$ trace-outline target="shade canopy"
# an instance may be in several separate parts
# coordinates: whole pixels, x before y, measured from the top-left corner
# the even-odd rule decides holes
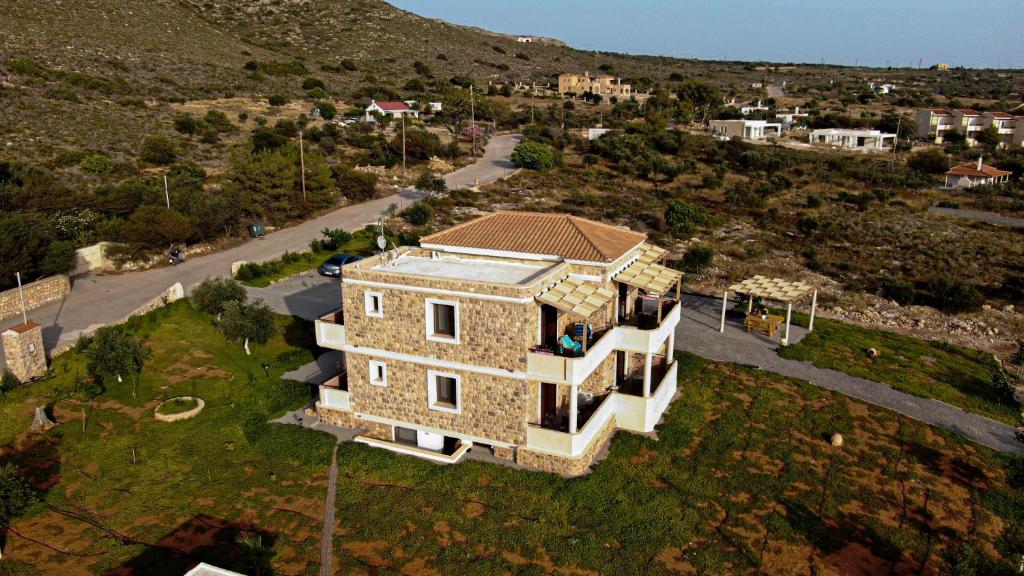
[[[665,255],[666,251],[659,247],[645,244],[641,247],[643,251],[640,257],[614,277],[615,281],[637,287],[652,293],[665,294],[682,278],[682,272],[655,263]]]
[[[614,293],[610,290],[601,287],[596,283],[576,278],[569,277],[556,284],[551,288],[536,296],[537,300],[563,311],[577,315],[583,318],[588,318],[609,303],[614,297]]]
[[[766,277],[758,275],[728,287],[730,291],[738,292],[749,295],[787,303],[797,301],[815,292],[816,288],[812,285],[799,281],[791,281],[783,279]]]

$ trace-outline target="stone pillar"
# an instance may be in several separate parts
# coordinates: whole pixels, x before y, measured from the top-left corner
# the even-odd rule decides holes
[[[569,423],[569,433],[574,435],[577,431],[578,413],[578,384],[572,383],[570,389]]]
[[[17,380],[23,383],[35,378],[45,376],[47,365],[43,343],[41,326],[30,320],[26,323],[19,324],[6,330],[2,333],[2,342],[6,359],[6,367]]]

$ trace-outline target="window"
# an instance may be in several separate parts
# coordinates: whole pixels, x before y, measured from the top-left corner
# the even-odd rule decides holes
[[[427,299],[425,312],[426,316],[426,339],[433,341],[452,343],[459,343],[460,339],[459,330],[459,306],[457,302]]]
[[[369,364],[370,384],[378,386],[387,386],[387,368],[385,363],[377,361],[370,361]]]
[[[366,292],[364,295],[365,312],[368,317],[383,317],[382,302],[382,294],[377,292]]]
[[[443,373],[428,371],[428,407],[434,410],[451,412],[457,414],[461,412],[460,400],[461,390],[460,377],[455,374]]]
[[[410,445],[417,445],[418,439],[417,431],[413,429],[396,426],[395,425],[394,430],[395,441],[398,443]]]

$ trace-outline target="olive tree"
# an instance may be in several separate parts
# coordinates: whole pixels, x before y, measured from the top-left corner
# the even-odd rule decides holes
[[[242,340],[244,349],[247,355],[251,353],[249,347],[250,341],[260,344],[264,344],[272,338],[277,332],[273,311],[261,299],[248,304],[236,301],[229,302],[224,305],[223,312],[217,326],[227,339],[236,341]]]
[[[149,350],[143,346],[140,339],[130,334],[121,326],[114,325],[100,328],[95,334],[86,352],[89,373],[95,380],[102,382],[107,378],[112,376],[116,378],[119,383],[123,382],[123,375],[131,378],[133,387],[132,394],[134,399],[137,394],[137,380],[145,359],[149,355]]]

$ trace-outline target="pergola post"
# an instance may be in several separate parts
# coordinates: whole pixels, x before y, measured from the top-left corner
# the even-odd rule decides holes
[[[814,290],[812,297],[812,304],[809,322],[808,332],[812,332],[814,328],[814,323],[816,307],[817,294],[817,290]]]
[[[577,432],[578,413],[578,384],[574,383],[571,386],[570,404],[569,415],[569,433],[574,434]]]
[[[747,315],[751,314],[752,310],[753,296],[752,294],[748,296],[748,302]]]
[[[728,289],[723,294],[723,298],[721,312],[720,332],[724,334],[725,325],[726,311],[728,299]]]
[[[589,327],[589,323],[584,318],[583,324],[582,347],[582,351],[583,355],[586,355],[588,347],[588,343],[589,339],[588,337]]]
[[[785,347],[789,342],[790,327],[792,308],[792,302],[788,302],[787,305],[786,322],[784,336],[782,343]]]
[[[677,280],[676,285],[676,301],[681,304],[681,277],[682,279],[681,275]]]
[[[652,374],[652,363],[653,359],[652,354],[648,353],[645,356],[645,360],[643,380],[643,397],[649,397],[650,395]]]
[[[659,291],[658,301],[657,324],[660,326],[662,319],[663,312],[662,308],[663,300],[663,296]]]

